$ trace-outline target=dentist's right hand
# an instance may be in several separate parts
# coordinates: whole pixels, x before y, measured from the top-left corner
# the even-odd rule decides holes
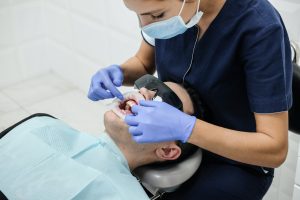
[[[91,81],[90,88],[88,94],[88,98],[94,101],[117,97],[121,100],[125,99],[124,98],[120,91],[116,88],[121,86],[123,82],[124,78],[123,72],[120,66],[118,65],[112,65],[100,70],[95,74],[93,76]]]

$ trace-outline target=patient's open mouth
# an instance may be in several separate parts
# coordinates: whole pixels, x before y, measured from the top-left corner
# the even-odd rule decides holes
[[[120,102],[119,109],[120,107],[121,111],[124,111],[124,114],[132,114],[131,107],[135,105],[139,105],[138,104],[135,100],[131,99],[127,100],[126,100],[122,102]]]
[[[144,96],[138,92],[136,91],[132,92],[129,92],[125,94],[124,95],[124,100],[122,101],[117,101],[116,105],[115,106],[112,110],[113,112],[121,118],[124,119],[126,115],[131,114],[133,114],[131,110],[132,106],[137,105],[140,100],[145,100]]]

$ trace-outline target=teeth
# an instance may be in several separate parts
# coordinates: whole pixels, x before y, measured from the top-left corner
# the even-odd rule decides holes
[[[141,100],[145,100],[144,99],[143,95],[138,92],[134,91],[133,92],[129,92],[125,94],[124,95],[125,100],[133,100],[137,102]]]
[[[131,106],[127,104],[126,105],[124,110],[127,111],[131,111]]]
[[[125,105],[125,108],[124,109],[126,113],[133,113],[131,111],[131,107],[135,105],[137,105],[135,101],[133,100],[128,100]]]
[[[129,93],[124,94],[124,99],[123,101],[117,100],[115,100],[115,104],[116,103],[113,109],[111,110],[116,114],[121,118],[124,119],[127,114],[132,114],[131,109],[132,106],[137,105],[137,102],[141,101],[139,100],[144,100],[143,94],[142,96],[139,92],[133,91],[131,92],[127,92]],[[125,108],[124,106],[121,110],[120,108],[120,105],[124,104],[123,105],[125,104]]]
[[[126,107],[127,107],[131,108],[132,106],[137,105],[135,101],[134,100],[130,100],[126,102]]]

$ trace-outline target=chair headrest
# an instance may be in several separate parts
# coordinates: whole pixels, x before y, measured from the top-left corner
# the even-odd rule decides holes
[[[293,105],[291,109],[289,111],[289,129],[294,132],[298,134],[300,134],[300,66],[299,66],[295,63],[293,63],[293,71],[294,69],[293,76],[293,90],[292,88],[293,94]]]
[[[133,172],[136,177],[140,179],[141,183],[153,194],[159,191],[171,192],[192,177],[199,167],[202,160],[202,150],[198,148],[198,150],[191,155],[191,156],[184,160],[179,163],[168,165],[153,165],[143,166],[138,168]]]
[[[292,42],[291,44],[292,52],[293,72],[293,84],[292,88],[293,96],[293,105],[291,109],[289,111],[289,129],[295,133],[300,134],[300,120],[299,122],[300,116],[300,68],[299,64],[300,58],[300,49],[298,45],[296,43]]]

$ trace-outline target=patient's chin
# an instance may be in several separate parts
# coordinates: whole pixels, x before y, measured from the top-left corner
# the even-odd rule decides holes
[[[128,128],[127,124],[117,116],[114,112],[110,111],[107,111],[104,115],[104,121],[105,129],[111,134],[121,132],[127,130]]]
[[[104,120],[109,123],[109,122],[113,122],[121,119],[115,114],[115,113],[111,111],[106,111],[108,112],[105,112],[104,116]]]
[[[104,120],[105,128],[107,133],[114,141],[119,147],[123,144],[129,145],[131,142],[131,136],[128,131],[128,125],[122,120],[113,112],[111,111],[107,111],[104,116]]]

